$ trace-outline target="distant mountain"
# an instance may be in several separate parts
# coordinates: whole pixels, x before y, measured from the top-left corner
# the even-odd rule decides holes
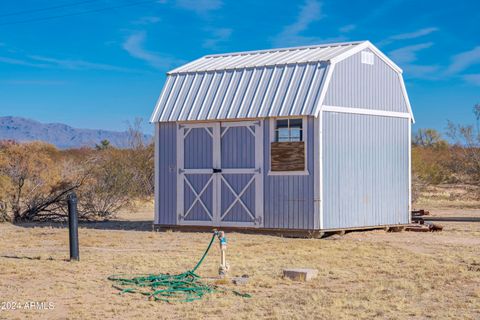
[[[49,123],[45,124],[34,120],[18,117],[7,116],[5,117],[0,117],[0,140],[14,140],[19,142],[38,141],[43,141],[54,145],[62,149],[84,147],[93,147],[101,141],[107,139],[113,146],[121,148],[128,146],[128,132],[120,132],[103,130],[83,129],[74,128],[64,124],[58,123]],[[153,136],[144,134],[145,141],[149,141]]]

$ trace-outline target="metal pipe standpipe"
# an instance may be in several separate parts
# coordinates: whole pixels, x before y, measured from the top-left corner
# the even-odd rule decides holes
[[[224,232],[222,231],[218,231],[217,235],[220,243],[221,257],[221,262],[219,268],[219,274],[221,277],[225,277],[230,267],[226,260],[227,239]]]
[[[78,230],[78,224],[77,201],[77,195],[73,192],[68,195],[67,199],[68,209],[69,234],[70,258],[70,260],[74,260],[79,261],[79,253]]]

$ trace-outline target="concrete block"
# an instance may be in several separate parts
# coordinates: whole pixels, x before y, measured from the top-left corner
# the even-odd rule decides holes
[[[293,268],[295,269],[284,269],[283,272],[283,276],[292,280],[297,281],[309,281],[317,277],[318,273],[318,269],[297,268]]]

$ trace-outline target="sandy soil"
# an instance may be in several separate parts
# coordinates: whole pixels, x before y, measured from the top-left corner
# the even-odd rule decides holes
[[[129,273],[181,272],[192,267],[201,255],[210,238],[209,233],[152,232],[151,221],[152,211],[150,207],[135,213],[122,213],[116,221],[81,224],[80,233],[81,262],[68,262],[68,230],[63,225],[29,224],[16,225],[0,224],[0,307],[7,302],[15,302],[23,306],[27,301],[52,303],[54,309],[40,310],[34,307],[29,310],[0,310],[0,319],[145,319],[199,319],[203,318],[216,319],[333,319],[480,319],[480,223],[442,223],[445,231],[437,233],[415,233],[411,232],[387,233],[383,231],[355,232],[320,240],[312,239],[289,239],[271,236],[230,233],[227,257],[232,268],[231,275],[249,274],[249,284],[235,288],[252,294],[253,298],[246,299],[226,293],[207,296],[204,300],[191,303],[170,304],[151,301],[137,295],[118,295],[107,278],[110,274]],[[319,277],[308,283],[297,283],[281,278],[281,270],[286,267],[309,267],[319,269]],[[202,276],[211,277],[216,275],[219,259],[218,249],[214,248],[198,272]],[[434,210],[431,214],[468,214],[463,210]],[[480,210],[467,213],[480,215]]]

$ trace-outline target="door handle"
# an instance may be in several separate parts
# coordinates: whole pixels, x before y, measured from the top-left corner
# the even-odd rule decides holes
[[[221,173],[222,171],[222,169],[215,168],[211,169],[213,170],[213,173]]]

